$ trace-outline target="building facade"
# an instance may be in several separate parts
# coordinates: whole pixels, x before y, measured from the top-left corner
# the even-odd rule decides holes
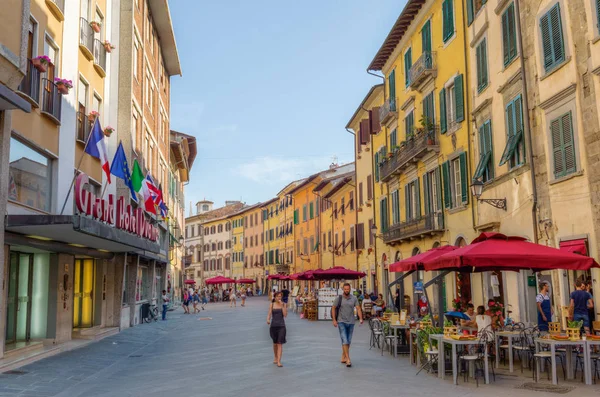
[[[231,232],[232,256],[231,278],[238,279],[244,278],[244,217],[243,210],[229,217],[231,224],[232,234]]]
[[[185,218],[185,238],[186,256],[190,263],[189,267],[186,270],[186,278],[195,280],[197,286],[203,285],[204,255],[204,240],[205,232],[202,224],[213,209],[214,202],[204,200],[196,203],[196,210],[194,215],[190,208],[190,215]]]
[[[264,242],[263,223],[261,204],[259,203],[245,209],[244,218],[245,225],[244,230],[244,278],[252,279],[256,281],[254,286],[263,290],[265,286],[264,267],[264,250],[263,246]]]

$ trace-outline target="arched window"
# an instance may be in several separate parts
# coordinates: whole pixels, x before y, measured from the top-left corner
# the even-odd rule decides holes
[[[434,248],[439,248],[441,246],[440,242],[436,242],[438,241],[434,242],[433,246],[432,247],[432,248],[436,249]]]
[[[420,253],[420,249],[418,247],[414,247],[412,251],[412,252],[411,256],[414,256],[419,254]]]
[[[463,247],[467,245],[467,244],[464,238],[462,237],[458,237],[456,241],[455,246],[459,247]]]
[[[395,258],[394,262],[397,262],[401,260],[402,259],[401,257],[401,253],[400,251],[396,251]]]

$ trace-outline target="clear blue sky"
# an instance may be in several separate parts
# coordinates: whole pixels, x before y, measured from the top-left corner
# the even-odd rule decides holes
[[[381,83],[380,79],[367,74],[366,69],[404,6],[406,0],[319,0],[288,1],[244,0],[231,1],[177,0],[169,2],[182,66],[183,77],[172,77],[171,128],[197,137],[198,153],[191,174],[191,181],[186,187],[186,217],[189,212],[189,204],[205,198],[214,201],[216,206],[222,206],[225,200],[242,200],[249,204],[270,199],[289,182],[328,167],[335,155],[340,164],[353,161],[353,139],[344,127],[372,85]]]

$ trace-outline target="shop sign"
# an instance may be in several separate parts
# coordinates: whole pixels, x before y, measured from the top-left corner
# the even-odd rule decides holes
[[[107,199],[98,198],[92,193],[84,189],[84,185],[89,184],[89,177],[84,173],[80,173],[76,179],[75,188],[75,198],[76,206],[79,212],[109,225],[155,242],[158,241],[159,234],[158,229],[147,221],[142,208],[133,209],[130,204],[125,205],[125,197],[119,197],[116,203],[116,209],[114,195],[109,194]]]
[[[419,281],[418,281],[414,283],[414,287],[413,289],[415,294],[420,294],[424,293],[423,288],[423,282]]]

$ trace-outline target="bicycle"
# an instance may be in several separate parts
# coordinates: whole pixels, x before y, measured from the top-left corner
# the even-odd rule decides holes
[[[153,319],[156,323],[158,321],[159,317],[159,312],[158,308],[155,303],[152,303],[148,309],[147,316],[142,320],[147,323],[151,323]]]

